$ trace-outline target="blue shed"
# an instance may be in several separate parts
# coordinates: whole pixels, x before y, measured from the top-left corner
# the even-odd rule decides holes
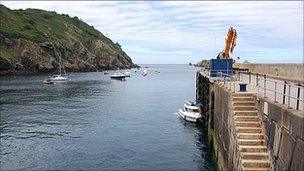
[[[232,59],[211,59],[210,63],[210,67],[211,77],[216,77],[218,72],[222,72],[222,73],[231,75],[232,73],[232,66],[233,62]]]

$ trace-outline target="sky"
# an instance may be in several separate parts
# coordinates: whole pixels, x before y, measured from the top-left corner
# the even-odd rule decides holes
[[[223,50],[226,36],[229,27],[234,27],[237,31],[238,37],[237,44],[232,55],[233,59],[240,58],[237,62],[242,62],[246,60],[253,63],[303,63],[303,1],[200,1],[138,1],[132,2],[120,1],[17,1],[1,1],[1,3],[12,9],[18,9],[35,8],[52,11],[55,11],[60,14],[67,14],[71,16],[76,16],[95,28],[114,41],[119,43],[123,49],[132,59],[135,63],[142,64],[175,64],[196,63],[203,59],[210,59],[215,58],[217,54]]]

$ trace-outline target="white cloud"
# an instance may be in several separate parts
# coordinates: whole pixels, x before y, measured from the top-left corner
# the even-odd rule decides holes
[[[207,57],[211,58],[223,48],[227,30],[231,26],[235,26],[238,32],[239,39],[234,56],[242,56],[250,61],[256,61],[256,59],[264,59],[264,62],[276,62],[277,57],[283,54],[287,55],[281,60],[299,62],[303,62],[303,2],[264,2],[260,1],[254,2],[228,1],[230,2],[218,1],[214,2],[208,1],[152,1],[148,2],[140,1],[135,2],[95,1],[79,2],[81,1],[46,1],[42,2],[36,1],[2,1],[0,2],[12,9],[24,8],[36,8],[55,11],[59,13],[66,13],[72,16],[77,16],[92,25],[103,33],[109,35],[112,40],[120,42],[125,50],[130,53],[131,57],[137,62],[141,62],[162,63],[162,61],[176,63],[176,61],[186,63],[191,62],[195,62],[203,57]],[[187,58],[181,59],[182,55],[192,56],[192,58]],[[147,58],[147,54],[158,56],[153,58]],[[287,56],[289,51],[293,51],[292,56]],[[266,59],[260,51],[265,51]],[[180,56],[174,60],[173,55]],[[215,38],[217,48],[215,49]]]

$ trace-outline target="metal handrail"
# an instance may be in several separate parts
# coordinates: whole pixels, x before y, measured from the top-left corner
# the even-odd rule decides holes
[[[287,97],[287,104],[288,108],[291,108],[291,103],[290,105],[291,100],[296,100],[296,106],[293,107],[297,110],[299,110],[299,102],[303,103],[302,108],[304,108],[304,85],[298,84],[294,84],[291,82],[284,81],[284,83],[281,82],[283,81],[277,81],[273,78],[269,79],[266,75],[255,73],[256,77],[256,81],[254,85],[251,79],[252,79],[252,73],[244,72],[237,72],[233,74],[230,72],[226,70],[220,70],[212,71],[205,69],[204,71],[208,73],[208,77],[212,74],[216,74],[216,76],[215,80],[222,82],[227,89],[231,91],[233,87],[233,92],[235,92],[236,86],[236,82],[241,80],[241,74],[243,75],[247,75],[249,78],[248,82],[243,80],[243,82],[247,83],[256,87],[257,87],[257,92],[259,97],[260,95],[260,90],[261,88],[263,92],[262,96],[267,97],[267,92],[273,92],[274,94],[274,101],[278,103],[277,99],[277,95],[282,95],[283,97],[283,104],[286,104],[285,101]],[[275,83],[274,84],[274,90],[267,87],[267,82]],[[291,94],[291,89],[296,89],[298,93],[296,97]],[[283,92],[278,91],[277,89],[278,85],[284,86],[283,91]],[[302,92],[303,97],[301,99],[300,94]],[[261,84],[260,81],[264,81]]]
[[[302,102],[304,108],[304,98],[303,96],[303,99],[300,98],[300,94],[301,90],[304,91],[304,86],[300,84],[294,84],[290,82],[284,81],[284,83],[282,83],[279,81],[271,80],[269,78],[268,80],[266,75],[263,75],[256,73],[257,77],[256,78],[256,85],[255,85],[258,89],[258,96],[259,94],[259,88],[262,88],[264,92],[263,94],[265,98],[266,96],[267,98],[266,91],[273,92],[274,92],[274,101],[277,102],[277,94],[282,95],[283,95],[283,104],[285,104],[285,97],[287,97],[287,104],[288,108],[291,108],[290,103],[291,99],[296,100],[296,105],[295,109],[298,110],[299,110],[299,103]],[[298,94],[297,97],[294,96],[290,94],[291,92],[291,88],[295,88],[298,90]],[[270,89],[266,87],[268,81],[274,83],[274,88],[275,90]],[[283,85],[284,87],[283,93],[277,91],[277,85]],[[240,72],[237,74],[242,74],[249,75],[249,84],[251,81],[251,73],[241,72]],[[257,76],[263,76],[264,84],[262,87],[259,83],[259,81],[262,79]],[[286,93],[286,88],[288,84],[288,90]],[[303,95],[304,96],[304,94],[304,93],[302,93]]]

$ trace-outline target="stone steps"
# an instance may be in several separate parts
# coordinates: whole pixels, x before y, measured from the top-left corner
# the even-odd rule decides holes
[[[233,104],[233,106],[255,106],[255,103],[251,101],[234,101]]]
[[[242,167],[242,170],[245,171],[272,171],[271,167],[262,168],[250,167]]]
[[[259,112],[257,110],[251,111],[246,110],[248,111],[239,111],[235,110],[234,112],[234,116],[258,116],[257,112]]]
[[[261,133],[237,133],[237,138],[240,139],[264,139],[264,135]]]
[[[233,106],[233,109],[236,111],[254,111],[258,109],[254,106]]]
[[[240,145],[239,148],[240,148],[240,152],[252,152],[256,153],[261,152],[267,152],[267,147],[265,146],[248,146]]]
[[[258,115],[258,110],[255,105],[255,100],[254,102],[253,93],[236,93],[232,94],[232,105],[234,113],[233,118],[234,118],[234,122],[237,138],[237,143],[240,154],[242,164],[241,169],[244,170],[272,170],[272,166],[269,153],[267,152],[267,148],[265,139],[265,135],[262,132],[262,124]]]
[[[254,98],[252,97],[248,97],[244,96],[246,97],[234,97],[233,96],[232,101],[254,101]]]
[[[243,165],[244,168],[248,167],[261,168],[267,168],[271,167],[271,164],[269,160],[247,160],[243,159],[242,161]]]
[[[256,160],[265,159],[269,159],[269,154],[264,152],[257,153],[247,152],[243,152],[242,154],[241,152],[241,156],[243,159]]]
[[[261,128],[261,123],[259,122],[249,122],[241,121],[237,121],[236,123],[235,121],[235,126],[238,127],[249,127],[247,128],[251,127],[249,128],[253,127],[257,127]]]
[[[262,129],[261,128],[251,127],[236,127],[236,132],[239,133],[262,133]]]
[[[233,98],[238,97],[253,97],[254,94],[252,93],[245,92],[243,93],[236,93],[232,94],[232,96]]]
[[[247,122],[259,122],[260,121],[258,116],[234,116],[235,120],[235,121],[240,122],[242,121]]]
[[[266,145],[265,140],[261,139],[248,139],[250,140],[246,139],[239,139],[238,142],[239,145],[250,146],[259,146]]]

